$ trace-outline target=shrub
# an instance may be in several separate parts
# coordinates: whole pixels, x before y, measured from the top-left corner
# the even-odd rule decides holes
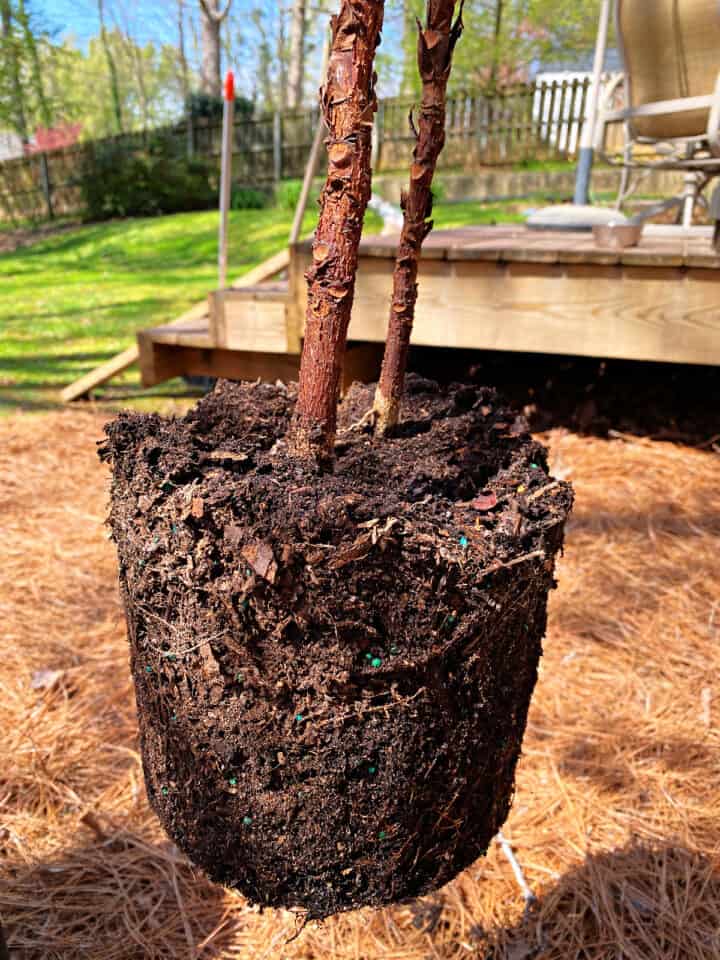
[[[447,187],[443,180],[439,177],[435,176],[432,186],[432,194],[434,202],[439,203],[445,199],[447,195]]]
[[[259,189],[244,186],[233,185],[231,191],[231,207],[233,210],[254,209],[261,209],[267,206],[268,202],[268,194]]]
[[[302,185],[302,180],[294,179],[283,181],[277,184],[275,191],[275,199],[276,203],[281,209],[291,211],[295,209],[301,193]]]
[[[116,216],[145,216],[210,208],[217,201],[217,192],[212,183],[209,168],[201,161],[187,159],[183,144],[169,136],[154,138],[142,147],[133,146],[129,139],[119,139],[98,144],[89,152],[81,175],[80,184],[88,219],[101,220]]]
[[[188,97],[186,103],[186,112],[194,119],[205,119],[209,121],[218,121],[222,119],[224,102],[222,97],[217,97],[201,92],[195,92]],[[242,97],[235,97],[235,119],[249,119],[254,112],[254,105],[252,101]]]

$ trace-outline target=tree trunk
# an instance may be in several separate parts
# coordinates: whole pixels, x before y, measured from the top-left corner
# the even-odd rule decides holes
[[[18,51],[12,27],[12,12],[10,0],[0,0],[0,19],[2,26],[2,43],[3,59],[7,66],[12,102],[12,109],[15,129],[24,143],[28,142],[29,134],[24,105],[24,97],[21,79]]]
[[[184,109],[186,116],[187,132],[187,158],[192,158],[194,150],[193,118],[190,101],[190,85],[189,72],[185,42],[185,23],[184,0],[177,0],[178,53],[179,77]]]
[[[278,66],[278,74],[277,78],[278,88],[277,102],[279,111],[285,111],[287,104],[287,54],[285,38],[285,26],[284,17],[281,11],[279,18],[276,45],[276,55]]]
[[[305,40],[306,32],[306,0],[294,0],[292,12],[292,17],[290,41],[290,56],[288,76],[288,104],[291,109],[297,109],[301,106],[303,98]]]
[[[128,54],[131,61],[137,84],[142,120],[142,129],[147,131],[150,127],[150,106],[145,79],[145,66],[141,49],[134,40],[128,31],[125,35],[125,40]]]
[[[218,98],[222,96],[221,59],[221,26],[228,14],[231,0],[226,0],[225,6],[221,9],[218,5],[218,0],[200,0],[201,26],[201,89],[204,93]]]
[[[105,25],[104,12],[104,0],[97,0],[101,39],[109,72],[115,119],[117,133],[123,133],[123,121],[117,69],[109,41]]]
[[[189,71],[185,45],[184,12],[184,0],[177,0],[178,53],[179,75],[181,90],[184,102],[187,103],[190,93]]]
[[[494,96],[497,91],[498,84],[501,50],[501,41],[505,0],[495,0],[493,39],[492,56],[489,83],[489,89],[490,95]]]
[[[385,352],[374,404],[376,430],[381,436],[397,424],[416,304],[418,262],[423,241],[432,228],[432,182],[438,158],[445,141],[446,90],[451,68],[453,50],[462,30],[461,12],[453,25],[453,13],[457,0],[428,0],[426,29],[418,28],[418,62],[422,85],[422,98],[409,189],[402,197],[404,218],[393,278],[393,293]]]
[[[417,58],[415,52],[416,43],[413,42],[415,37],[415,16],[413,12],[411,0],[403,0],[402,11],[402,43],[401,47],[402,63],[402,74],[400,92],[404,96],[412,96],[416,91],[416,68]]]
[[[206,94],[216,97],[220,97],[222,92],[221,70],[220,23],[205,12],[205,6],[201,3],[201,90]]]
[[[354,294],[359,245],[365,211],[371,194],[371,139],[373,117],[377,107],[373,62],[381,31],[384,8],[383,0],[342,0],[340,12],[332,21],[332,39],[326,84],[320,94],[328,132],[328,175],[321,199],[319,220],[313,245],[313,264],[307,272],[308,300],[298,399],[289,443],[296,456],[315,458],[320,464],[333,459],[337,409],[343,357]]]
[[[41,65],[37,46],[28,14],[23,0],[19,0],[18,7],[18,19],[22,26],[25,40],[25,44],[31,59],[32,80],[39,108],[41,121],[47,129],[52,125],[52,116],[45,90]]]

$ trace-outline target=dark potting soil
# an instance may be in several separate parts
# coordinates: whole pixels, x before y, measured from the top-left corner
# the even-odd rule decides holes
[[[573,495],[568,485],[548,477],[545,449],[529,436],[525,421],[502,404],[492,390],[462,384],[445,387],[411,376],[401,424],[393,439],[376,441],[357,423],[372,404],[373,387],[355,386],[341,406],[334,472],[325,472],[288,457],[284,439],[294,406],[295,387],[222,382],[182,420],[125,413],[109,425],[101,455],[113,464],[111,528],[118,547],[121,585],[126,606],[146,781],[150,801],[170,836],[209,876],[263,905],[301,907],[312,917],[414,897],[441,886],[483,853],[507,815],[546,622],[546,600]]]

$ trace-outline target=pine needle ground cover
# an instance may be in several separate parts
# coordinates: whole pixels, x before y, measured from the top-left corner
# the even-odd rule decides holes
[[[267,960],[486,960],[616,960],[703,960],[720,956],[720,826],[717,815],[720,748],[717,565],[720,532],[717,452],[643,439],[580,437],[557,429],[539,438],[552,450],[551,471],[574,485],[577,503],[567,528],[566,556],[558,563],[559,589],[550,596],[548,636],[518,772],[516,800],[505,831],[539,900],[528,916],[509,865],[497,847],[437,894],[407,906],[348,914],[297,932],[297,918],[289,913],[250,909],[241,897],[209,884],[166,839],[145,798],[124,625],[117,591],[115,557],[105,529],[108,477],[93,451],[106,417],[76,411],[30,417],[10,416],[0,424],[1,611],[2,641],[0,720],[4,734],[0,780],[0,915],[10,943],[23,958],[122,960],[146,958],[263,958]]]

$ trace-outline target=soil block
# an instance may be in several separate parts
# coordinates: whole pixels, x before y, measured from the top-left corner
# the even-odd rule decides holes
[[[285,439],[296,399],[296,386],[222,382],[182,419],[125,413],[108,425],[100,456],[112,463],[111,531],[117,544],[148,796],[170,837],[215,881],[237,889],[260,905],[304,908],[311,918],[416,897],[441,886],[481,855],[506,818],[546,624],[546,604],[573,494],[568,484],[549,478],[545,448],[529,436],[526,423],[487,388],[457,384],[444,387],[411,375],[400,425],[391,439],[377,440],[357,424],[373,402],[374,386],[354,386],[341,406],[333,472],[288,457]]]

